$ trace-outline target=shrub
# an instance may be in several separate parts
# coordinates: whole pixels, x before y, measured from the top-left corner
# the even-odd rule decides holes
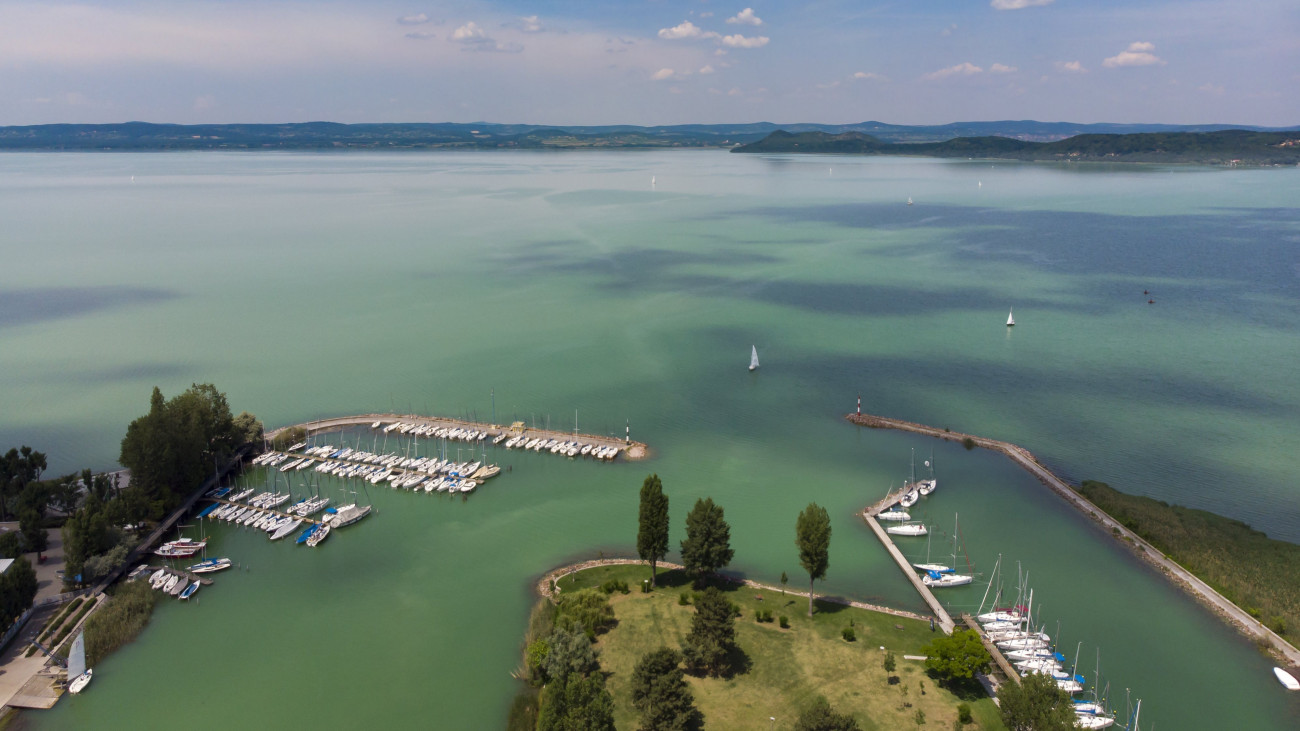
[[[779,617],[779,624],[781,628],[789,628],[789,622],[787,616],[783,615]]]
[[[852,642],[856,640],[856,633],[854,627],[847,627],[842,630],[842,636],[844,640],[848,642]]]
[[[925,725],[926,721],[925,712],[921,709],[917,709],[915,712],[914,719],[917,726]]]
[[[679,606],[687,606],[691,604],[691,596],[689,592],[684,591],[679,594],[678,602]]]
[[[46,627],[40,636],[40,640],[43,641],[48,638],[53,631],[57,629],[70,613],[76,610],[84,602],[84,597],[76,597],[73,601],[60,612],[56,616]]]
[[[962,440],[962,444],[966,450],[973,450],[976,445],[975,441],[971,437],[967,437]]]
[[[758,609],[755,613],[755,620],[760,623],[769,622],[767,623],[773,622],[773,614],[771,610],[767,609]]]
[[[971,707],[968,703],[962,702],[957,705],[958,721],[962,724],[969,724],[973,722],[973,719]]]
[[[631,593],[628,584],[624,581],[616,579],[611,579],[600,586],[600,589],[606,594],[612,594],[616,591],[625,594]]]
[[[584,589],[573,593],[561,596],[558,603],[555,626],[568,626],[574,623],[581,625],[588,638],[594,640],[596,635],[612,626],[615,622],[613,609],[604,593],[595,589]]]
[[[86,625],[86,650],[88,667],[97,665],[102,659],[122,645],[133,640],[149,621],[157,596],[146,581],[120,584],[111,601],[107,602],[104,608],[89,619]]]

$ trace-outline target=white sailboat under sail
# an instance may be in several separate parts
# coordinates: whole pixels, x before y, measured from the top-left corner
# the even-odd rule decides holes
[[[752,346],[751,356],[751,360],[749,366],[749,371],[756,371],[759,367],[759,361],[757,353],[756,346]]]
[[[1015,324],[1013,313],[1013,308],[1010,309],[1007,320],[1007,324],[1006,322],[1007,327],[1013,327]]]

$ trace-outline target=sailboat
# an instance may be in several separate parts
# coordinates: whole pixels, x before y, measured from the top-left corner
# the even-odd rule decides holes
[[[899,502],[901,506],[908,508],[912,507],[919,501],[920,495],[915,478],[914,469],[914,448],[912,451],[910,476],[908,481],[904,486],[904,493]]]
[[[756,349],[756,346],[752,346],[751,359],[749,367],[749,371],[756,371],[759,367],[759,361]]]
[[[908,206],[912,206],[913,205],[913,201],[911,197],[909,196],[907,200],[907,204]]]
[[[937,481],[934,476],[934,470],[933,465],[934,457],[932,450],[931,458],[924,463],[931,473],[929,479],[921,480],[917,485],[917,489],[921,496],[927,496],[933,492],[937,487]]]
[[[926,562],[922,563],[912,563],[913,567],[921,571],[937,573],[949,573],[953,571],[953,568],[949,566],[930,562],[930,539],[927,533],[927,547]]]
[[[67,676],[69,680],[68,692],[75,694],[79,693],[88,685],[92,678],[93,670],[86,668],[84,632],[78,634],[74,641],[68,657]]]
[[[949,587],[967,585],[973,583],[973,574],[957,574],[951,569],[945,571],[929,569],[921,581],[927,586],[933,588]],[[953,548],[952,558],[955,565],[958,530],[958,525],[956,515],[954,521]]]
[[[1013,313],[1013,308],[1010,309],[1007,320],[1007,324],[1006,322],[1007,327],[1013,327],[1015,324]]]

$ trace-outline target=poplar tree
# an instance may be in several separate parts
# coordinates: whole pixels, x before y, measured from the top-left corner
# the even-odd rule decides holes
[[[668,497],[662,493],[662,482],[656,473],[645,477],[640,494],[639,527],[637,538],[637,548],[640,558],[649,562],[652,570],[651,587],[656,586],[656,563],[665,556],[669,545],[669,528]]]
[[[831,533],[830,519],[826,510],[815,503],[811,503],[798,516],[796,528],[796,543],[801,564],[810,576],[810,585],[808,615],[813,616],[813,588],[815,580],[824,578],[828,567],[828,552]]]

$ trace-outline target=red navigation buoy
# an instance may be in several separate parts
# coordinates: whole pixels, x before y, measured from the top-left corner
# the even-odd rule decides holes
[[[1154,304],[1154,299],[1149,299],[1148,302],[1148,304]]]

